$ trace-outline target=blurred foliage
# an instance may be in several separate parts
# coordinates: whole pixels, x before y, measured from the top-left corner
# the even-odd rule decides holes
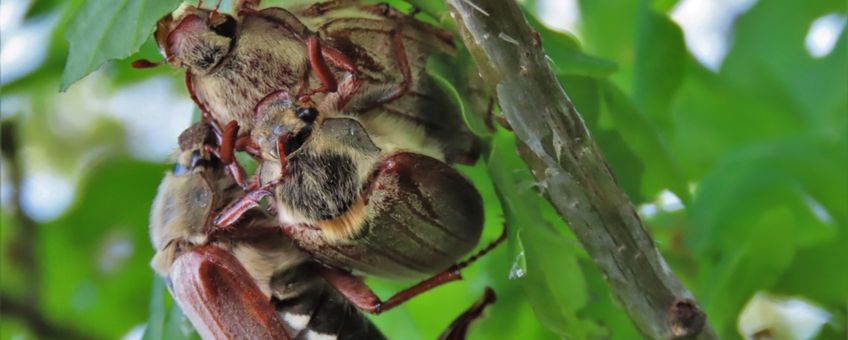
[[[731,48],[716,73],[699,64],[686,48],[681,28],[668,16],[676,0],[578,0],[581,21],[575,35],[546,28],[535,17],[537,0],[522,3],[530,21],[539,31],[554,71],[585,121],[625,191],[640,209],[670,266],[703,305],[721,337],[737,338],[736,321],[742,307],[758,291],[801,297],[826,309],[831,316],[820,337],[845,339],[848,292],[848,88],[848,37],[843,29],[831,54],[815,59],[804,49],[804,38],[814,20],[830,13],[847,14],[844,0],[762,0],[734,20]],[[149,205],[168,160],[152,163],[132,159],[123,146],[126,128],[103,116],[85,124],[84,133],[68,133],[67,110],[91,110],[80,105],[66,107],[79,93],[58,94],[60,81],[64,87],[113,58],[131,57],[105,63],[93,78],[108,88],[105,95],[152,77],[165,76],[181,88],[181,73],[166,67],[141,71],[129,68],[131,59],[160,59],[150,37],[155,19],[177,5],[178,1],[37,0],[27,9],[25,23],[52,15],[56,17],[45,60],[33,72],[3,85],[2,120],[15,122],[20,132],[21,151],[18,163],[3,159],[3,187],[13,186],[9,166],[20,164],[25,175],[47,170],[68,175],[76,189],[72,205],[59,217],[27,229],[5,192],[1,214],[0,294],[30,306],[43,323],[5,303],[0,308],[0,338],[37,338],[48,327],[71,330],[87,338],[116,338],[146,327],[144,339],[196,337],[147,264],[152,255],[146,228]],[[463,273],[466,280],[441,287],[391,312],[371,319],[391,338],[432,339],[490,285],[497,291],[498,301],[470,331],[473,339],[520,338],[596,338],[631,339],[639,336],[610,294],[601,275],[552,208],[537,194],[541,190],[515,152],[515,140],[506,130],[489,131],[480,115],[481,103],[471,102],[467,84],[474,74],[468,57],[462,52],[455,60],[431,60],[431,74],[461,107],[469,126],[486,141],[487,154],[479,165],[460,169],[473,180],[484,197],[487,223],[483,242],[496,238],[505,222],[510,225],[510,242]],[[453,27],[440,0],[411,0],[426,21]],[[371,280],[379,295],[387,296],[410,283]],[[658,198],[667,189],[682,201],[682,207],[666,204]],[[412,7],[398,0],[389,2],[408,12]],[[73,43],[71,58],[65,36]]]

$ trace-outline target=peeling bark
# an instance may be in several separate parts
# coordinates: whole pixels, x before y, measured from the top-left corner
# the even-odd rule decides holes
[[[496,96],[501,109],[521,143],[521,155],[538,181],[546,187],[544,194],[575,234],[604,275],[612,291],[642,335],[652,339],[687,338],[712,339],[717,337],[706,322],[706,316],[663,259],[629,199],[618,185],[605,160],[589,134],[583,121],[550,69],[538,33],[531,29],[517,4],[512,0],[446,0],[465,44],[471,52],[486,83]]]

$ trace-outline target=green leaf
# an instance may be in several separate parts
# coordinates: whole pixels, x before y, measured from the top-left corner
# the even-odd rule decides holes
[[[494,136],[491,156],[487,159],[489,172],[502,205],[506,221],[510,228],[510,241],[514,262],[511,276],[520,282],[537,318],[543,325],[561,336],[581,339],[603,337],[607,332],[592,321],[584,319],[579,315],[579,311],[586,306],[588,300],[586,286],[581,269],[577,263],[576,244],[569,241],[541,218],[539,203],[541,199],[528,183],[533,183],[532,177],[524,164],[515,153],[515,140],[513,135],[502,131]]]
[[[42,305],[47,317],[57,322],[75,325],[79,329],[90,330],[95,337],[117,338],[148,318],[149,291],[153,273],[149,265],[153,252],[150,243],[147,224],[151,200],[167,167],[131,160],[125,157],[107,158],[92,170],[87,179],[79,183],[78,198],[66,215],[56,221],[41,225],[46,232],[40,235],[38,247],[41,267]]]
[[[760,220],[760,215],[775,209],[784,209],[792,216],[782,223],[789,223],[797,236],[792,239],[802,246],[808,246],[834,238],[836,233],[835,225],[845,225],[848,220],[848,177],[844,177],[844,169],[848,168],[848,153],[844,153],[848,145],[844,140],[834,141],[815,136],[802,136],[753,146],[725,156],[701,182],[690,210],[693,226],[688,232],[687,243],[696,255],[703,256],[720,253],[738,242],[755,236],[747,225]],[[817,206],[830,217],[821,216]]]
[[[165,294],[166,288],[164,282],[164,280],[159,277],[154,277],[152,285],[149,307],[149,316],[142,340],[155,340],[164,339],[164,328],[167,315],[167,312],[165,304]]]
[[[669,189],[673,192],[686,204],[691,200],[686,176],[670,153],[666,144],[654,125],[644,117],[640,111],[636,109],[627,97],[620,89],[610,82],[603,82],[602,90],[607,111],[611,116],[617,130],[628,144],[645,164],[646,170],[642,187],[642,191],[649,196],[653,196],[663,189]]]
[[[5,317],[0,321],[0,339],[39,339],[38,335],[33,332],[25,321],[13,316]]]
[[[692,222],[685,239],[695,258],[700,259],[698,289],[714,326],[724,337],[735,334],[734,320],[743,305],[756,291],[778,289],[843,305],[848,292],[838,284],[848,279],[842,272],[848,253],[835,245],[844,243],[848,218],[848,179],[843,170],[848,167],[848,145],[844,137],[834,140],[817,136],[802,136],[756,145],[725,156],[700,183],[693,204],[688,208]]]
[[[129,56],[138,50],[151,34],[156,23],[162,16],[175,9],[181,1],[177,0],[120,0],[116,1],[100,0],[90,0],[79,11],[71,23],[65,36],[70,45],[70,49],[67,61],[61,80],[60,91],[64,91],[71,85],[97,69],[108,60],[124,58]]]
[[[843,308],[845,302],[848,298],[848,270],[843,270],[848,262],[848,229],[843,227],[840,231],[840,235],[827,242],[815,245],[814,247],[798,249],[792,265],[785,271],[778,281],[776,292],[788,295],[800,295],[812,299],[833,309]]]
[[[735,25],[733,45],[722,66],[720,76],[735,86],[748,89],[763,100],[775,101],[802,113],[806,124],[824,126],[831,124],[833,117],[844,117],[848,111],[846,96],[848,92],[848,65],[845,61],[848,57],[848,33],[843,29],[837,45],[829,55],[822,59],[813,59],[805,48],[805,38],[813,21],[822,16],[833,13],[845,15],[847,9],[844,1],[823,0],[799,1],[788,0],[759,1],[751,10],[740,16]]]
[[[482,110],[478,105],[474,105],[470,102],[474,99],[468,90],[469,79],[460,75],[464,72],[457,72],[456,61],[434,56],[427,59],[426,72],[444,92],[449,96],[451,100],[460,112],[467,128],[474,134],[481,137],[487,136],[491,134],[486,125]],[[464,49],[461,53],[467,53]],[[466,84],[464,87],[460,84]]]
[[[40,0],[42,1],[37,1],[29,5],[29,7],[26,12],[25,18],[36,17],[42,15],[47,14],[55,10],[62,5],[64,5],[65,1],[51,0]]]
[[[566,33],[552,30],[543,24],[530,13],[526,13],[526,18],[533,28],[540,34],[543,46],[556,74],[599,76],[606,76],[614,73],[617,69],[616,64],[609,60],[589,55],[583,52],[576,38]]]
[[[179,307],[170,297],[166,288],[164,280],[159,277],[154,277],[154,281],[152,285],[149,316],[145,330],[142,339],[147,340],[173,339],[177,340],[184,339],[199,339],[199,337],[190,323]]]
[[[448,12],[448,9],[443,1],[414,0],[407,0],[407,2],[414,6],[423,12],[437,19]]]
[[[650,3],[651,3],[651,7],[656,11],[661,13],[665,13],[673,9],[676,4],[677,6],[678,0],[651,0]]]
[[[175,340],[188,339],[199,339],[199,336],[196,332],[191,324],[183,313],[178,304],[172,303],[166,324],[163,339]]]
[[[721,156],[738,148],[765,140],[801,133],[807,128],[802,116],[790,106],[783,105],[779,96],[773,95],[768,99],[759,97],[747,89],[729,86],[728,82],[691,61],[689,76],[681,89],[673,110],[673,120],[675,129],[671,144],[673,152],[690,178],[700,178],[710,169]],[[766,79],[761,79],[761,87],[768,87],[771,83]]]
[[[612,61],[617,65],[619,71],[610,76],[612,81],[623,88],[630,88],[634,63],[634,34],[636,27],[638,8],[638,0],[579,0],[581,23],[580,29],[581,37],[587,52]]]
[[[608,283],[604,279],[597,267],[589,258],[580,260],[580,264],[586,279],[589,288],[590,296],[589,302],[583,312],[587,318],[598,321],[609,330],[609,339],[618,340],[639,339],[640,335],[627,315],[620,306],[614,299],[609,289]]]
[[[702,302],[713,326],[718,334],[723,338],[732,338],[736,333],[735,321],[745,303],[756,291],[770,288],[792,261],[795,251],[792,229],[783,219],[788,216],[782,211],[773,211],[763,216],[748,229],[756,236],[735,241],[733,247],[726,248],[724,258],[716,267],[714,271],[704,271],[703,282]]]
[[[637,108],[656,124],[661,130],[667,133],[671,130],[670,111],[670,106],[683,79],[687,57],[687,53],[681,29],[665,15],[654,12],[644,1],[640,7],[637,28],[633,77],[633,99]]]
[[[644,176],[645,166],[642,160],[635,153],[622,136],[606,113],[602,104],[601,83],[604,81],[597,78],[584,76],[567,76],[559,75],[558,79],[582,117],[594,140],[601,150],[612,170],[619,184],[635,205],[645,201],[645,196],[641,191],[641,184]]]

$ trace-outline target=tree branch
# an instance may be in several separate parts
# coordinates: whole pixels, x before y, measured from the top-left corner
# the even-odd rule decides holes
[[[587,131],[583,121],[548,66],[538,33],[531,29],[514,0],[446,0],[461,32],[463,40],[473,56],[484,80],[497,97],[499,105],[518,138],[522,155],[537,180],[546,186],[545,196],[576,235],[604,275],[612,291],[640,332],[647,338],[659,339],[695,337],[709,340],[716,337],[690,293],[673,274],[656,248],[632,204],[619,187],[605,160]]]

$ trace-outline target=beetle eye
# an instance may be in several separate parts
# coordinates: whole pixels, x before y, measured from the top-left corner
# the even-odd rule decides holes
[[[193,151],[190,160],[189,165],[189,169],[193,169],[199,164],[201,160],[201,156],[199,152],[200,151]]]
[[[199,151],[193,151],[191,155],[190,159],[187,165],[179,161],[174,164],[172,171],[173,175],[178,176],[182,175],[193,169],[194,169],[198,166],[205,166],[207,162],[206,160],[202,159],[201,155]]]
[[[187,172],[187,168],[180,163],[179,162],[175,162],[173,167],[172,172],[173,175],[178,176],[185,174]]]
[[[235,35],[237,25],[236,20],[232,17],[228,15],[223,15],[223,21],[212,26],[211,29],[217,34],[224,37],[233,38]]]
[[[298,109],[297,108],[296,114],[298,118],[307,123],[311,123],[314,122],[318,115],[318,111],[314,108],[310,107],[303,107]]]

